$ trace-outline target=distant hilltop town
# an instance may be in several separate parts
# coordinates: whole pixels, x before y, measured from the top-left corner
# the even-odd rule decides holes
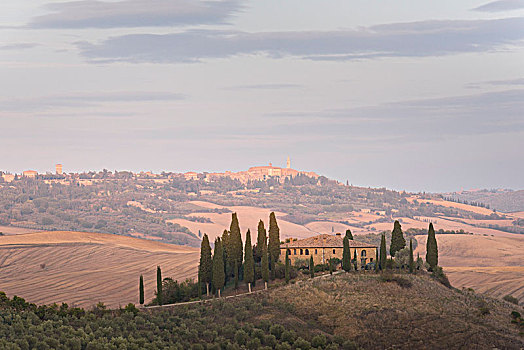
[[[220,173],[216,172],[205,172],[201,173],[193,172],[180,173],[164,172],[157,174],[149,171],[136,173],[125,171],[115,171],[114,173],[105,169],[99,172],[92,171],[81,173],[64,173],[62,164],[56,164],[55,169],[55,173],[48,172],[40,174],[34,170],[28,170],[24,171],[20,174],[13,174],[0,172],[3,181],[8,183],[23,178],[41,179],[51,181],[55,181],[68,182],[75,179],[86,184],[92,180],[115,178],[127,178],[131,177],[147,179],[153,179],[159,182],[168,181],[169,179],[182,177],[187,180],[202,181],[210,182],[225,177],[237,180],[243,183],[250,181],[262,181],[270,179],[274,179],[283,182],[287,179],[293,178],[300,175],[311,177],[316,179],[320,176],[313,172],[300,171],[291,168],[291,163],[288,156],[285,168],[274,166],[270,163],[266,166],[255,166],[250,168],[246,171],[234,172],[228,171]]]
[[[271,178],[276,178],[283,182],[287,178],[293,178],[299,175],[304,175],[310,177],[317,178],[320,176],[313,172],[299,171],[291,168],[291,164],[288,156],[286,168],[277,167],[272,165],[270,162],[268,166],[257,166],[249,168],[247,171],[235,172],[226,171],[225,173],[204,173],[188,172],[183,174],[186,179],[192,179],[196,180],[198,179],[210,181],[214,178],[227,177],[238,180],[244,183],[249,181],[264,180]]]

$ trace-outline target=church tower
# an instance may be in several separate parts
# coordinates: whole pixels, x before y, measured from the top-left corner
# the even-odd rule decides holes
[[[291,168],[290,159],[288,155],[287,162],[287,169],[290,169]]]

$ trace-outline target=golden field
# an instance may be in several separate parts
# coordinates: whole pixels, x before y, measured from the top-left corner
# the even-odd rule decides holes
[[[89,307],[100,301],[111,307],[138,302],[138,282],[140,274],[144,275],[146,302],[152,299],[156,284],[156,266],[160,264],[164,276],[181,280],[196,276],[199,254],[199,249],[109,234],[57,231],[5,236],[0,237],[0,288],[10,296],[17,295],[37,304],[59,303],[63,302],[82,307]]]
[[[459,235],[436,235],[439,251],[439,263],[444,269],[454,287],[461,288],[472,288],[476,291],[488,294],[495,297],[501,297],[511,294],[522,302],[524,298],[524,238],[517,234],[510,236]],[[419,253],[421,257],[425,257],[426,236],[415,236],[419,244],[414,254]]]

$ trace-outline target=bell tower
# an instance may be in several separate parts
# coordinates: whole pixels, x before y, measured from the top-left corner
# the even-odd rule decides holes
[[[287,167],[286,165],[287,169],[289,169],[291,168],[290,158],[288,155],[287,160]]]

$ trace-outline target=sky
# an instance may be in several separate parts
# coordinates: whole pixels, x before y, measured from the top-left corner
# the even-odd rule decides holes
[[[397,190],[443,192],[477,188],[524,189],[524,0],[475,1],[471,0],[412,1],[344,0],[206,0],[127,0],[111,1],[3,0],[0,5],[0,170],[19,173],[24,170],[53,171],[55,163],[62,163],[66,172],[103,169],[141,171],[239,171],[255,165],[285,166],[288,155],[294,169],[311,171],[358,186],[385,187]]]

